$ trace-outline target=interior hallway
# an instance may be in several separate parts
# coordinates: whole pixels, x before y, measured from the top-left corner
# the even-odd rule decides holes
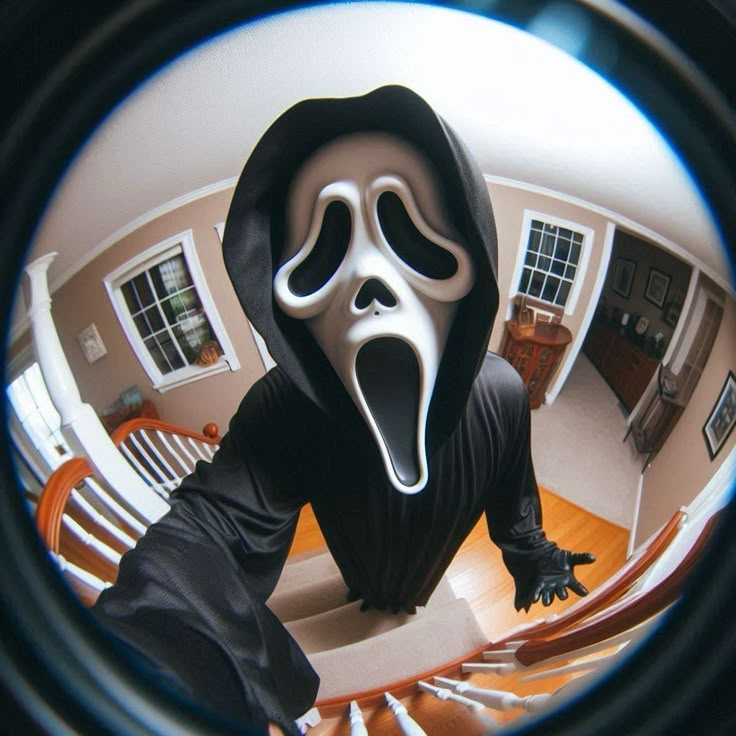
[[[626,420],[616,396],[588,359],[580,353],[564,386],[553,403],[532,411],[532,451],[538,483],[587,511],[626,529],[632,529],[643,459],[635,450],[631,441],[622,442],[627,429]]]

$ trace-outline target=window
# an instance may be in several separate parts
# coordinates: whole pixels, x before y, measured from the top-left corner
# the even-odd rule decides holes
[[[207,288],[195,250],[191,230],[147,250],[106,277],[105,284],[122,327],[133,349],[152,381],[153,387],[162,392],[223,370],[238,370],[239,364]]]
[[[577,278],[585,271],[589,254],[593,231],[588,228],[543,214],[526,211],[522,228],[520,254],[512,284],[511,296],[522,294],[544,303],[563,308],[568,315],[573,312],[583,278]]]
[[[61,419],[50,398],[38,364],[34,362],[8,385],[6,392],[14,415],[33,449],[39,454],[50,470],[54,470],[73,454],[61,432]],[[48,473],[42,472],[41,477],[47,477]]]

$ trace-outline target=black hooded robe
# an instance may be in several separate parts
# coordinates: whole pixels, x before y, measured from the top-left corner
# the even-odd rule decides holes
[[[483,513],[519,592],[528,595],[538,561],[556,547],[542,532],[540,502],[530,454],[530,415],[526,389],[514,369],[486,349],[497,305],[495,224],[485,181],[458,138],[421,98],[403,87],[385,87],[359,98],[305,101],[288,110],[271,126],[248,160],[235,192],[226,227],[224,254],[228,271],[248,317],[264,337],[279,365],[255,384],[242,401],[211,464],[202,462],[171,496],[172,508],[122,559],[117,583],[100,596],[94,614],[167,680],[196,701],[242,723],[263,727],[268,719],[286,726],[313,706],[319,681],[301,650],[266,605],[289,551],[301,507],[309,502],[353,598],[372,606],[409,609],[425,604],[464,539]],[[438,375],[428,423],[429,484],[418,494],[397,493],[386,477],[377,448],[351,400],[302,323],[287,318],[273,306],[272,282],[283,240],[283,215],[287,184],[309,153],[336,136],[360,130],[386,131],[408,140],[432,160],[444,184],[450,212],[475,263],[475,286],[460,305]]]

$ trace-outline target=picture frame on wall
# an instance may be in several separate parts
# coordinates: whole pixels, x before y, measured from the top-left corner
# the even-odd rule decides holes
[[[627,299],[629,298],[636,268],[636,262],[622,257],[618,257],[616,261],[613,278],[612,289],[614,292]]]
[[[711,461],[714,459],[727,440],[736,425],[736,375],[730,370],[728,376],[713,408],[702,430]]]
[[[671,277],[653,267],[650,271],[644,296],[650,302],[661,309],[665,302],[669,288]]]

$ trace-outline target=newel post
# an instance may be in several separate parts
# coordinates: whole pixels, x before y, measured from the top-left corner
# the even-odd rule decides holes
[[[120,495],[131,503],[151,522],[156,521],[168,511],[168,504],[146,485],[117,449],[91,406],[82,401],[77,385],[61,344],[51,312],[51,299],[48,286],[48,270],[57,253],[50,253],[30,263],[25,269],[30,281],[30,306],[28,310],[35,356],[38,362],[51,399],[60,415],[63,433],[69,442],[75,455],[85,456],[102,478]]]

